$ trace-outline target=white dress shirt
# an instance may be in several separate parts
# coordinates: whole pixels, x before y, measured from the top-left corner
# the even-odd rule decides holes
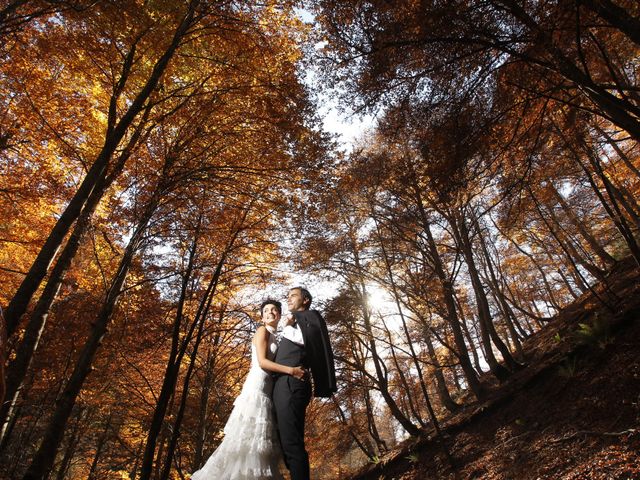
[[[282,338],[286,338],[291,341],[299,345],[304,346],[304,342],[303,338],[302,333],[297,323],[294,325],[285,325],[282,329]]]

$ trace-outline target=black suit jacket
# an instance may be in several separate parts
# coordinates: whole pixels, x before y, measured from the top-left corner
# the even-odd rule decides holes
[[[305,363],[310,368],[314,383],[314,397],[330,397],[333,393],[337,391],[336,383],[334,359],[327,329],[326,324],[319,312],[315,310],[306,310],[293,313],[296,321],[301,331],[303,337],[305,353]]]

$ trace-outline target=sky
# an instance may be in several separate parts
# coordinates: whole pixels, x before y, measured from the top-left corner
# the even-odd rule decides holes
[[[375,118],[370,115],[357,115],[339,106],[337,95],[333,95],[317,90],[321,82],[313,68],[307,68],[305,64],[305,70],[301,72],[302,80],[313,92],[317,93],[318,114],[322,121],[322,129],[334,138],[337,143],[338,149],[347,154],[351,152],[368,131],[373,128]],[[314,306],[322,310],[323,304],[337,295],[340,285],[334,280],[322,278],[316,273],[312,274],[303,272],[287,271],[288,265],[284,263],[280,268],[279,273],[284,274],[286,280],[280,284],[276,283],[268,286],[265,290],[249,293],[248,303],[260,303],[263,299],[268,297],[280,300],[283,304],[283,315],[288,312],[286,305],[286,296],[288,289],[297,286],[303,286],[309,289],[314,298]],[[371,284],[369,288],[373,308],[388,313],[390,306],[395,309],[387,295],[383,290]],[[296,9],[297,14],[305,23],[312,24],[315,18],[308,10]],[[322,48],[322,44],[317,44],[316,49]]]
[[[353,150],[358,141],[366,132],[372,128],[375,118],[370,115],[358,115],[349,112],[344,108],[340,108],[336,97],[320,93],[318,100],[319,107],[318,113],[323,122],[323,127],[324,131],[333,135],[338,143],[340,149],[347,153]],[[303,80],[312,90],[317,91],[317,87],[321,83],[313,69],[305,71]],[[298,15],[306,24],[312,24],[316,21],[314,15],[309,11],[305,9],[295,9]],[[316,45],[316,49],[320,49],[323,45],[321,43]]]

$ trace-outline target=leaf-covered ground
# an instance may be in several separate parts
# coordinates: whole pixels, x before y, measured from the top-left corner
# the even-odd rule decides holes
[[[602,285],[567,308],[526,343],[527,366],[502,385],[489,383],[490,397],[482,402],[469,402],[460,413],[443,421],[445,440],[452,462],[448,461],[443,448],[433,438],[408,440],[391,454],[353,476],[353,480],[468,479],[508,480],[542,479],[591,480],[640,480],[640,271],[632,262],[626,262],[609,275],[606,288]]]

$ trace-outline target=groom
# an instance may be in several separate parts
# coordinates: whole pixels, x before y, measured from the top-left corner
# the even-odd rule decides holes
[[[333,356],[325,322],[317,310],[309,310],[312,298],[307,289],[300,287],[291,288],[288,295],[288,307],[293,316],[293,322],[284,327],[274,362],[292,367],[302,365],[311,371],[314,387],[313,396],[318,397],[330,397],[336,390],[335,370]],[[304,443],[304,434],[305,412],[312,396],[310,379],[300,380],[287,375],[280,375],[275,378],[273,397],[279,434],[286,465],[290,472],[292,480],[309,480],[310,476],[308,455]]]

